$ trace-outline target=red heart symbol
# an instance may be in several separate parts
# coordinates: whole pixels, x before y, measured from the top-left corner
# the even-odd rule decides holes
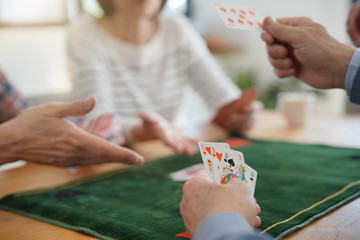
[[[204,150],[203,154],[206,155],[206,152]]]
[[[206,151],[210,154],[211,154],[211,150],[210,147],[206,147]]]
[[[216,155],[216,156],[219,160],[221,163],[222,155],[224,155],[217,152]]]

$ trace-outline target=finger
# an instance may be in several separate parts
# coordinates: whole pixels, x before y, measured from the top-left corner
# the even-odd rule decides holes
[[[181,140],[177,138],[172,138],[170,139],[166,138],[165,140],[164,138],[164,143],[170,147],[174,150],[176,154],[180,154],[179,155],[184,153],[184,145],[183,140]]]
[[[95,97],[90,97],[90,98],[83,100],[79,100],[67,103],[54,103],[48,104],[47,109],[48,107],[48,114],[51,116],[62,118],[70,116],[81,116],[86,114],[92,110],[95,106],[96,102]]]
[[[290,68],[292,69],[275,69],[274,71],[277,76],[281,78],[289,77],[291,76],[295,76],[296,72],[296,69],[294,68]]]
[[[150,124],[150,125],[158,123],[162,123],[163,121],[167,121],[164,118],[155,112],[151,111],[145,111],[141,113],[140,112],[139,117],[143,120],[144,124]]]
[[[250,188],[243,182],[238,178],[233,178],[225,185],[224,186],[236,188],[239,188],[240,192],[241,191],[243,192],[238,194],[248,194],[250,197],[251,193]]]
[[[265,32],[262,32],[261,37],[264,42],[268,45],[270,45],[274,44],[275,40],[271,35]]]
[[[80,130],[78,130],[77,134],[79,139],[81,139],[81,146],[83,150],[89,156],[93,155],[95,159],[98,159],[103,162],[118,162],[128,164],[142,164],[144,161],[144,157],[135,152],[129,149],[112,144],[99,137],[92,135]],[[91,163],[84,159],[89,166]]]
[[[211,182],[211,180],[209,176],[206,172],[205,170],[201,170],[197,172],[190,178],[194,180],[195,179],[200,179],[204,181]]]
[[[267,50],[268,54],[271,59],[283,59],[288,57],[289,56],[289,52],[287,48],[285,46],[277,44],[276,44],[269,46]]]
[[[261,222],[262,222],[260,217],[258,216],[256,216],[256,218],[254,228],[259,228],[261,224]]]
[[[276,21],[282,24],[294,27],[303,26],[308,26],[314,23],[311,18],[305,17],[290,17],[286,18],[277,18]]]
[[[290,58],[275,59],[271,58],[273,59],[270,59],[270,61],[272,65],[273,66],[275,67],[273,68],[282,69],[289,69],[294,67],[294,63],[292,59]]]
[[[191,156],[192,156],[196,153],[197,149],[197,144],[195,140],[191,138],[189,138],[187,137],[185,144],[185,149],[186,155]]]
[[[246,114],[250,115],[250,114],[252,115],[260,113],[263,108],[264,108],[264,104],[260,101],[256,100],[255,101],[248,105],[244,107],[244,109],[243,113]]]
[[[284,20],[284,19],[274,21],[271,17],[266,17],[264,21],[264,23],[263,27],[265,31],[276,39],[283,42],[290,44],[294,43],[294,41],[296,41],[298,37],[298,33],[297,28],[293,27],[294,24],[297,23],[297,20],[292,20],[288,19]]]

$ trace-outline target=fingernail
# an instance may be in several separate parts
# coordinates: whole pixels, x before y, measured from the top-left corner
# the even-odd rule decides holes
[[[263,39],[265,42],[265,38],[266,32],[263,31],[261,34],[262,41]]]
[[[89,109],[92,108],[93,104],[93,97],[91,97],[83,101],[83,104],[85,109]]]
[[[144,159],[141,155],[137,160],[136,164],[140,165],[144,163]]]
[[[274,18],[270,17],[269,19],[268,17],[268,25],[271,26],[276,20]]]

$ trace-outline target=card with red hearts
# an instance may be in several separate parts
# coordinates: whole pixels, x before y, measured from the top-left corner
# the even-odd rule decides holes
[[[239,6],[235,4],[221,3],[213,3],[213,6],[219,15],[226,26],[227,27],[233,29],[247,30],[262,31],[262,27],[263,19],[257,9],[248,7]]]
[[[200,142],[198,144],[199,146],[203,162],[204,162],[205,168],[210,177],[214,182],[218,182],[218,174],[220,169],[221,163],[223,156],[223,151],[226,149],[230,149],[229,145],[226,143],[201,142]]]

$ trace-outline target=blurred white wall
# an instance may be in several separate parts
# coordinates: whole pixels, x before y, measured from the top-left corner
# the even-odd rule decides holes
[[[58,26],[56,27],[10,27],[0,28],[0,68],[25,97],[36,97],[46,95],[55,95],[68,93],[71,89],[70,81],[67,74],[65,46],[66,26]]]
[[[48,23],[57,23],[66,20],[67,15],[66,6],[66,1],[62,0],[4,0],[0,0],[0,22],[10,24],[24,24],[22,23],[31,24],[35,24],[47,22]]]

